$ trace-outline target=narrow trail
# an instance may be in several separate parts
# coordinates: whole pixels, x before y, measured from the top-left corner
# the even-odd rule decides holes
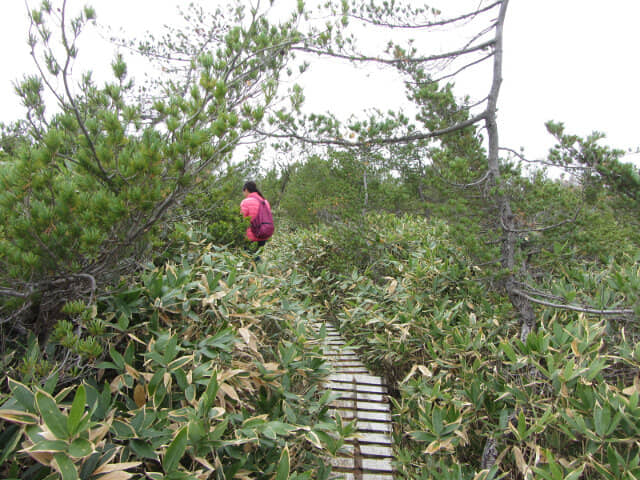
[[[346,345],[337,330],[329,324],[324,324],[327,336],[324,348],[325,354],[333,370],[327,379],[326,387],[341,396],[333,403],[332,413],[338,413],[344,421],[356,420],[357,437],[348,440],[344,454],[331,460],[336,479],[353,480],[394,480],[392,463],[393,457],[391,433],[392,429],[390,405],[387,394],[387,389],[382,378],[371,374],[359,359],[354,349]],[[317,324],[317,330],[324,325]]]

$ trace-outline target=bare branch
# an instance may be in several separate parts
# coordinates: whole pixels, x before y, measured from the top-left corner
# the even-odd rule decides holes
[[[90,294],[91,292],[89,303],[92,304],[95,300],[95,294],[97,290],[97,285],[96,280],[94,276],[86,273],[79,273],[72,276],[89,281],[90,289]]]
[[[569,170],[585,170],[590,167],[579,166],[563,165],[561,166],[554,163],[541,160],[534,160],[528,159],[521,153],[511,148],[505,147],[500,147],[500,151],[506,151],[514,155],[524,162],[529,163],[534,163],[553,167],[557,167]]]
[[[491,58],[494,54],[492,51],[491,53],[479,59],[472,62],[466,64],[454,72],[431,80],[428,82],[421,82],[421,84],[432,83],[439,83],[444,80],[450,78],[457,76],[465,70],[483,62]]]
[[[425,57],[399,58],[389,59],[385,59],[378,57],[359,55],[351,55],[334,52],[328,52],[309,47],[292,47],[292,50],[296,50],[316,54],[320,56],[325,56],[358,62],[372,62],[390,65],[409,64],[414,64],[425,63],[465,55],[490,48],[494,46],[496,40],[490,40],[479,45],[450,52],[443,53]]]
[[[520,233],[539,232],[551,230],[559,227],[566,224],[575,222],[579,214],[582,209],[582,205],[575,211],[575,212],[572,218],[564,220],[555,224],[550,225],[542,227],[523,229],[515,229],[509,228],[504,224],[504,220],[501,216],[501,221],[503,229],[508,232],[513,233]]]
[[[22,298],[28,298],[31,294],[31,292],[27,293],[18,291],[16,290],[4,288],[0,288],[0,296],[4,296]]]
[[[477,186],[485,182],[489,177],[490,173],[488,169],[479,179],[469,183],[461,183],[463,184],[452,182],[450,181],[443,176],[435,166],[433,166],[433,172],[444,182],[451,186],[464,189],[472,187]]]
[[[316,145],[329,145],[340,146],[348,148],[368,148],[372,145],[383,145],[409,143],[420,140],[424,140],[434,138],[461,130],[477,123],[485,118],[486,111],[467,120],[443,129],[397,137],[390,137],[376,140],[351,142],[343,139],[315,139],[307,137],[294,133],[279,134],[271,132],[266,132],[258,130],[257,133],[266,136],[276,138],[291,138],[307,144]]]
[[[546,291],[543,291],[531,286],[531,285],[524,283],[525,282],[514,281],[513,284],[518,285],[523,288],[531,295],[536,295],[537,297],[541,297],[561,302],[562,302],[566,299],[557,295],[552,294]]]
[[[567,304],[561,304],[544,301],[533,297],[526,292],[512,287],[511,292],[528,300],[534,303],[548,307],[574,311],[578,312],[608,316],[609,315],[632,315],[635,313],[633,309],[612,309],[608,310],[602,309],[597,309],[573,305]]]
[[[386,22],[375,21],[368,18],[353,14],[348,16],[360,21],[374,25],[394,29],[420,29],[436,27],[450,25],[465,20],[470,19],[480,14],[490,10],[501,3],[501,1],[497,1],[497,2],[475,11],[456,17],[435,22],[429,22],[422,24],[409,25],[403,24],[393,24]]]

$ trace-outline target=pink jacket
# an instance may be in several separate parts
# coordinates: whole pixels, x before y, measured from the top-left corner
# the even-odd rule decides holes
[[[252,219],[257,215],[259,208],[260,202],[263,198],[256,192],[252,192],[241,202],[240,206],[241,212],[244,217],[248,217]],[[259,241],[253,234],[250,227],[246,231],[247,238],[251,241]],[[265,199],[268,208],[271,210],[269,202]]]

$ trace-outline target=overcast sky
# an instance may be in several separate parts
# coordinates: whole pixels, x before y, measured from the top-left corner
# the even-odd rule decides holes
[[[640,64],[636,50],[640,44],[640,2],[633,0],[527,0],[511,0],[505,27],[505,51],[503,80],[499,103],[499,120],[501,145],[514,148],[524,147],[529,157],[540,158],[554,142],[543,127],[546,120],[564,121],[568,132],[586,135],[597,129],[607,135],[606,143],[624,149],[640,147],[640,131],[636,117],[640,107]],[[326,68],[311,68],[315,80],[307,80],[308,86],[306,93],[308,108],[335,109],[340,113],[357,112],[368,107],[390,108],[402,101],[403,91],[399,88],[387,88],[387,77],[381,73],[360,75],[349,70],[336,70],[327,75]],[[0,72],[0,121],[8,122],[20,116],[19,100],[13,92],[12,82],[32,70],[26,38],[28,26],[24,0],[0,0],[0,40],[3,47],[3,67]],[[89,3],[96,8],[100,22],[123,28],[131,34],[140,36],[145,30],[157,28],[175,19],[175,5],[188,3],[177,0],[103,0],[83,1],[69,0],[70,5]],[[92,43],[90,55],[81,58],[83,68],[97,70],[99,65],[109,65],[113,55],[104,44]],[[477,5],[478,0],[456,0],[457,4]],[[473,90],[472,83],[458,88]],[[40,0],[30,0],[31,5],[38,5]],[[345,87],[346,78],[354,80]],[[639,159],[637,154],[628,158]]]

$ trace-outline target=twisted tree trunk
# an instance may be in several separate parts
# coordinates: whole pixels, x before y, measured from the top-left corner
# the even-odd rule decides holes
[[[503,46],[503,28],[509,0],[503,0],[496,23],[496,29],[494,49],[493,79],[488,99],[485,120],[489,143],[488,162],[490,186],[496,188],[497,212],[497,219],[502,230],[501,249],[501,266],[509,271],[504,285],[511,303],[519,315],[521,327],[521,340],[526,341],[527,334],[535,328],[535,316],[530,301],[516,292],[515,263],[517,240],[515,218],[512,211],[509,197],[501,189],[501,178],[499,160],[499,136],[497,122],[497,104],[502,78]]]

